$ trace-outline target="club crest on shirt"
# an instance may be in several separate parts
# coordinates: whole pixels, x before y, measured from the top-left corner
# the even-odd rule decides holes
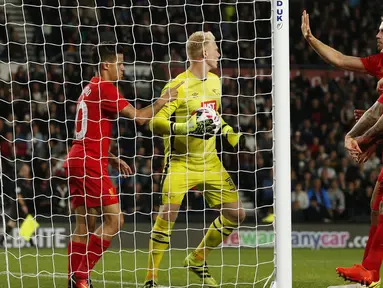
[[[91,89],[88,84],[83,90],[81,94],[85,96],[83,97],[85,97],[89,96],[91,92]]]
[[[216,105],[216,100],[211,100],[207,101],[201,102],[201,107],[208,108],[215,110],[216,110],[217,106]]]

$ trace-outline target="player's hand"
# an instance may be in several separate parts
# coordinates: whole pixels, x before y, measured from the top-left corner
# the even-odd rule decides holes
[[[362,150],[360,148],[356,139],[346,135],[345,140],[345,148],[349,151],[350,155],[355,152],[362,153]]]
[[[128,176],[133,174],[131,169],[127,163],[117,157],[113,158],[112,158],[110,162],[111,166],[120,172],[121,176],[124,178],[128,177]]]
[[[354,117],[356,122],[358,122],[358,121],[363,115],[366,111],[367,110],[354,109]]]
[[[349,143],[349,145],[354,148],[348,149],[348,150],[351,157],[358,163],[362,163],[366,161],[371,155],[375,150],[376,146],[377,143],[372,142],[374,139],[370,137],[362,136],[355,138],[347,137],[346,135],[346,139],[348,139]]]
[[[184,84],[185,81],[181,81],[181,82],[176,85],[176,86],[169,88],[161,95],[161,99],[171,102],[177,99],[178,95],[178,90],[177,90],[180,86]]]
[[[365,151],[371,147],[369,146],[375,145],[373,144],[378,144],[377,139],[373,138],[375,137],[370,137],[362,135],[354,139],[356,140],[358,145],[362,151]]]
[[[301,27],[302,33],[305,39],[308,40],[313,36],[311,32],[309,18],[309,14],[308,14],[305,9],[302,14],[302,22]]]
[[[371,156],[376,150],[377,144],[374,144],[367,149],[367,150],[360,154],[359,152],[356,159],[355,159],[357,163],[365,163]]]
[[[129,165],[124,161],[120,159],[119,161],[120,169],[122,177],[127,178],[125,177],[129,177],[128,176],[133,174],[131,169]]]
[[[383,93],[383,78],[382,78],[378,81],[376,89],[378,93],[381,93],[379,94]]]
[[[196,113],[191,116],[187,122],[181,123],[173,123],[172,129],[174,134],[177,135],[184,135],[191,134],[192,136],[201,137],[205,135],[206,133],[206,139],[207,139],[211,138],[214,134],[214,129],[216,129],[216,125],[214,124],[212,119],[208,119],[204,121],[197,122],[197,115]]]
[[[228,140],[229,144],[234,148],[244,148],[246,145],[246,141],[245,137],[241,132],[237,131],[236,131],[229,125],[225,125],[222,129],[222,133],[224,137]]]

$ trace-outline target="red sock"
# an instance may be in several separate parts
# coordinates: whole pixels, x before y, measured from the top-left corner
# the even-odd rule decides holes
[[[364,261],[367,257],[369,253],[369,251],[371,247],[372,242],[377,229],[377,225],[371,225],[370,228],[368,240],[365,248],[364,253],[363,259]]]
[[[81,279],[85,279],[89,277],[89,273],[91,272],[93,268],[102,256],[103,252],[109,247],[111,242],[103,239],[95,235],[92,235],[89,240],[89,241],[87,249],[87,257],[83,257],[81,263],[78,268],[77,272],[74,273],[76,277]]]
[[[378,225],[369,250],[368,256],[364,260],[362,263],[363,267],[364,267],[369,270],[376,270],[379,274],[383,256],[383,215],[379,215],[379,220]]]
[[[70,241],[68,244],[68,278],[70,277],[73,272],[77,270],[81,262],[83,257],[86,253],[86,245],[85,243]]]

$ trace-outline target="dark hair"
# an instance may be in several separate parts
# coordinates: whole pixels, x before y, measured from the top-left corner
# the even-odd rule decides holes
[[[103,42],[96,46],[92,48],[92,60],[93,64],[100,64],[107,61],[111,61],[115,59],[117,54],[123,54],[124,50],[122,46],[114,42],[106,41],[107,42]]]

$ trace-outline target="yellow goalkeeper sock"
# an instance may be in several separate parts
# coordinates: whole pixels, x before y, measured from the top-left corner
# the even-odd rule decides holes
[[[210,252],[229,236],[233,231],[235,229],[239,226],[237,223],[232,222],[221,215],[214,220],[210,226],[205,236],[199,245],[193,253],[194,256],[197,260],[204,261]]]
[[[163,255],[165,251],[168,247],[170,241],[171,231],[174,225],[174,222],[169,222],[165,220],[158,216],[152,230],[151,235],[149,242],[149,248],[148,267],[146,276],[146,280],[152,280],[157,281],[158,277],[158,269],[160,265]]]

